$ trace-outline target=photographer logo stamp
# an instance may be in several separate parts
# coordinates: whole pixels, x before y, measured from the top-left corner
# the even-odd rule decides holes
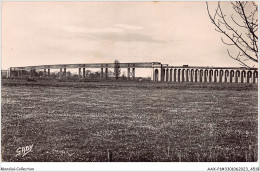
[[[16,151],[17,155],[16,153],[16,156],[22,156],[23,157],[29,153],[32,152],[33,145],[34,144],[23,147],[19,147]]]

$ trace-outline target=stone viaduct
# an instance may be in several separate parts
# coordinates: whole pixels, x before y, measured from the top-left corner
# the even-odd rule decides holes
[[[190,66],[186,65],[180,66],[170,66],[167,64],[163,64],[159,62],[146,62],[142,63],[119,63],[120,68],[127,68],[127,79],[135,78],[135,72],[136,68],[150,68],[152,71],[152,75],[151,80],[156,81],[181,82],[214,82],[237,83],[258,83],[258,69],[256,68],[232,67],[212,67]],[[50,77],[50,69],[59,69],[60,77],[67,77],[66,73],[66,69],[77,68],[78,70],[78,78],[86,78],[86,69],[91,68],[101,68],[100,78],[108,78],[108,68],[114,68],[114,63],[97,63],[93,64],[71,64],[49,65],[34,66],[18,67],[11,67],[9,73],[11,78],[16,77],[22,77],[24,72],[22,71],[30,71],[30,76],[34,78],[35,71],[39,70],[43,71],[43,77]]]

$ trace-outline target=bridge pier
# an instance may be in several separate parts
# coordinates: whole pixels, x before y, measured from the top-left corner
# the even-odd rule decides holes
[[[101,70],[100,77],[103,78],[103,68],[101,68]]]
[[[244,77],[246,76],[246,72],[244,71],[241,72],[241,76],[240,80],[241,78],[241,83],[244,83]]]
[[[207,82],[208,75],[208,71],[207,68],[204,72],[204,82]]]
[[[50,77],[50,69],[48,69],[48,77]]]
[[[67,77],[66,68],[64,68],[64,71],[63,76],[66,78]]]
[[[199,81],[202,82],[203,82],[203,70],[201,69],[199,73],[199,79],[200,77]]]
[[[250,83],[251,79],[252,73],[253,72],[249,71],[247,73],[247,83]]]
[[[233,82],[234,72],[232,69],[230,72],[230,83],[232,83]]]
[[[172,82],[172,75],[173,69],[170,69],[170,76],[169,81]]]
[[[253,83],[256,83],[257,81],[258,76],[258,72],[256,71],[254,71],[253,74]]]
[[[229,75],[229,71],[227,69],[224,74],[224,82],[227,83],[227,79]]]
[[[108,68],[105,68],[105,78],[108,79]]]
[[[161,68],[161,80],[159,81],[165,81],[165,69],[163,68]]]
[[[132,68],[132,78],[135,79],[135,68]]]
[[[130,80],[130,68],[127,68],[127,79]]]
[[[166,71],[166,77],[165,81],[168,82],[169,78],[169,69],[164,70]]]
[[[223,70],[220,70],[219,73],[219,83],[222,83],[223,74]]]
[[[86,76],[86,70],[87,69],[83,68],[83,78],[87,77]]]
[[[81,68],[79,68],[78,73],[78,78],[81,78]]]
[[[190,70],[188,68],[186,71],[186,82],[189,82],[189,76]]]
[[[177,69],[174,69],[173,72],[173,81],[176,82]]]
[[[191,74],[190,78],[190,82],[193,82],[194,72],[193,68],[192,70],[191,68],[190,74]]]

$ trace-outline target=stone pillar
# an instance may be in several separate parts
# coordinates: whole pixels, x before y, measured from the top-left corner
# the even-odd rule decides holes
[[[170,69],[170,77],[169,81],[172,81],[172,75],[173,69]]]
[[[132,78],[135,79],[135,68],[132,68]]]
[[[187,70],[183,69],[182,70],[182,82],[185,82],[185,71]]]
[[[214,82],[217,82],[218,70],[215,70],[214,73]]]
[[[251,71],[248,71],[247,74],[247,83],[250,83],[251,75]]]
[[[81,68],[79,68],[78,75],[79,78],[81,78]]]
[[[241,74],[241,83],[244,83],[244,79],[245,75],[246,75],[244,71],[242,71]]]
[[[83,68],[83,78],[87,77],[86,76],[86,70],[87,69]]]
[[[60,68],[60,72],[59,77],[62,78],[62,68]]]
[[[48,77],[50,77],[50,69],[48,69]]]
[[[64,68],[64,73],[63,74],[65,78],[67,77],[66,72],[66,68]]]
[[[222,83],[223,71],[221,69],[219,72],[219,82]]]
[[[173,80],[175,83],[176,81],[177,69],[174,69]]]
[[[170,70],[166,69],[166,81],[168,81],[169,77],[169,71]]]
[[[189,82],[189,74],[190,70],[188,68],[186,71],[186,82]]]
[[[127,77],[129,81],[130,79],[130,68],[127,68]]]
[[[103,68],[101,68],[101,70],[100,77],[103,78]]]
[[[236,71],[235,76],[235,83],[238,83],[238,73]]]
[[[204,82],[207,82],[208,70],[205,70],[204,73]]]
[[[193,81],[194,70],[192,68],[190,71],[190,82],[194,82]]]
[[[194,78],[195,82],[197,82],[198,74],[199,71],[195,69],[195,74]]]
[[[181,82],[181,69],[178,69],[177,72],[177,81],[180,82]]]
[[[224,74],[224,82],[227,83],[228,73],[228,71],[225,71]]]
[[[108,68],[105,68],[105,78],[108,78]]]
[[[199,73],[199,77],[200,77],[199,81],[202,82],[203,81],[202,77],[203,79],[203,70],[200,70]]]
[[[233,82],[234,72],[232,69],[230,72],[230,83],[232,83]]]
[[[258,74],[257,71],[254,71],[253,74],[253,83],[256,83],[257,81]]]
[[[209,82],[212,82],[213,71],[211,69],[209,72]]]

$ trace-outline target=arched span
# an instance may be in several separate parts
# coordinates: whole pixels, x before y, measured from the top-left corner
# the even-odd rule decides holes
[[[244,80],[246,76],[246,71],[243,70],[241,73],[241,83],[244,83]]]
[[[199,70],[197,69],[195,69],[195,78],[194,76],[195,82],[198,82],[198,78]]]
[[[185,82],[185,69],[182,69],[182,82]]]
[[[258,71],[255,70],[253,73],[253,83],[257,83],[258,79]]]
[[[200,82],[202,82],[203,74],[203,70],[201,68],[200,73],[199,79],[200,77]]]
[[[191,69],[190,76],[190,81],[193,82],[194,73],[194,69]]]
[[[173,81],[176,82],[177,69],[175,67],[173,75]]]
[[[158,81],[159,80],[158,75],[159,72],[158,69],[155,69],[154,76],[155,74],[154,79],[156,81]]]
[[[237,84],[240,76],[240,71],[238,69],[235,73],[235,81]]]
[[[247,74],[247,83],[250,83],[251,82],[252,72],[253,71],[248,71]]]
[[[234,70],[231,70],[230,73],[230,83],[234,82],[233,81],[234,74]]]
[[[222,82],[223,74],[224,73],[223,70],[220,70],[219,73],[219,82],[221,83]]]
[[[169,69],[168,68],[164,71],[166,71],[166,76],[165,80],[168,81],[169,81]]]
[[[189,78],[190,70],[188,68],[186,71],[186,82],[189,82]]]
[[[214,82],[217,82],[218,70],[215,70],[214,73]]]
[[[178,69],[178,82],[181,82],[181,78],[180,77],[181,73],[181,69]]]
[[[170,76],[169,81],[172,81],[173,69],[170,69]]]
[[[208,70],[206,68],[204,71],[204,82],[207,82]]]
[[[162,68],[161,73],[161,81],[165,81],[165,70],[166,69]]]
[[[212,82],[213,71],[212,68],[209,72],[209,82]]]
[[[225,70],[224,80],[226,84],[227,82],[227,80],[229,75],[229,71],[227,70]]]

